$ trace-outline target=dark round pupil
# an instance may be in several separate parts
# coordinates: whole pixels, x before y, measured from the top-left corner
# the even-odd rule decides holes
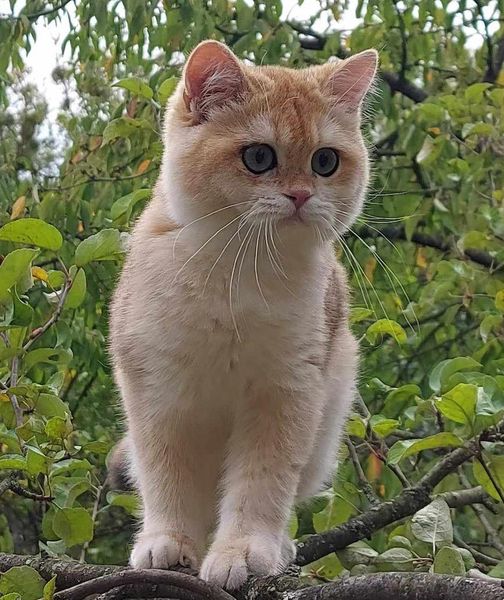
[[[322,168],[324,168],[328,165],[329,161],[329,154],[324,152],[319,155],[319,163]]]
[[[259,164],[263,163],[265,158],[265,154],[264,149],[261,148],[256,151],[256,162]]]

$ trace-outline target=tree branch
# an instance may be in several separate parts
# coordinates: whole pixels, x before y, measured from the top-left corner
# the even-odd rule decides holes
[[[63,0],[61,3],[55,6],[48,8],[42,10],[37,12],[28,14],[10,15],[0,15],[0,19],[9,20],[19,20],[24,17],[31,21],[35,21],[42,16],[47,16],[54,13],[59,11],[72,1],[70,0]]]
[[[399,240],[410,241],[416,244],[433,248],[445,252],[450,251],[450,244],[442,239],[420,231],[415,231],[409,240],[406,235],[404,226],[389,226],[377,231],[364,225],[357,232],[359,236],[374,239],[381,236],[390,241]],[[466,248],[463,253],[465,257],[476,263],[489,269],[493,272],[500,271],[504,265],[497,264],[494,259],[488,252],[477,249]]]
[[[430,503],[432,492],[435,486],[467,460],[478,454],[479,450],[478,442],[474,440],[464,447],[458,448],[447,455],[428,473],[422,477],[418,483],[412,487],[406,489],[392,501],[385,502],[354,518],[334,529],[320,534],[311,535],[298,544],[296,563],[301,566],[306,565],[333,552],[344,548],[350,544],[369,537],[376,531],[390,524],[412,515]]]
[[[504,591],[497,579],[495,585],[483,580],[422,573],[377,573],[369,575],[344,578],[321,586],[314,586],[288,594],[289,600],[407,600],[434,599],[453,600],[460,598],[467,600],[504,600]]]
[[[250,578],[240,590],[233,595],[183,572],[156,570],[125,570],[121,567],[97,565],[87,565],[68,560],[50,559],[4,554],[0,553],[0,572],[16,566],[29,565],[48,581],[55,573],[58,592],[54,596],[54,600],[83,600],[91,595],[101,594],[97,598],[111,600],[139,598],[169,598],[173,600],[306,600],[388,600],[417,600],[427,598],[449,600],[482,600],[504,600],[504,593],[501,580],[449,576],[426,573],[380,573],[338,579],[327,584],[311,586],[295,577],[286,575]]]

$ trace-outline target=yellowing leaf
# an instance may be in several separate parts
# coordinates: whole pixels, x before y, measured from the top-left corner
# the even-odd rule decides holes
[[[90,138],[89,145],[89,150],[92,152],[99,148],[101,145],[102,141],[102,137],[100,136],[93,136]]]
[[[35,267],[32,267],[32,275],[33,277],[42,281],[47,282],[48,280],[48,275],[46,271],[42,268],[37,266],[33,266]]]
[[[151,160],[150,159],[146,159],[142,161],[138,167],[136,173],[136,175],[139,175],[145,173],[151,162]]]
[[[439,127],[432,127],[427,129],[428,132],[436,136],[439,135],[440,135],[441,131]]]
[[[0,402],[10,402],[10,399],[8,395],[4,393],[1,393],[0,396]]]
[[[495,305],[498,310],[502,312],[504,312],[504,290],[499,290],[501,291],[498,291],[495,297]]]
[[[420,247],[419,247],[416,254],[416,265],[422,269],[426,269],[428,265],[427,259],[426,257],[424,248]]]
[[[77,228],[77,232],[79,233],[83,233],[84,231],[84,226],[82,221],[79,221]]]
[[[12,207],[10,219],[13,220],[22,217],[24,213],[26,206],[26,198],[24,195],[17,198]]]
[[[82,161],[85,157],[85,154],[81,151],[83,150],[79,150],[70,160],[70,161],[73,165],[77,164]]]
[[[370,257],[366,262],[364,268],[365,274],[370,283],[373,283],[374,273],[377,265],[377,261],[374,257]]]

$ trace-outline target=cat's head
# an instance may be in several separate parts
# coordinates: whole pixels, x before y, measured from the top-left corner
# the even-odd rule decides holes
[[[377,51],[368,50],[343,61],[297,70],[280,67],[249,66],[239,61],[226,46],[215,41],[207,41],[200,44],[189,57],[180,83],[168,106],[165,134],[165,152],[162,177],[170,198],[170,211],[181,225],[217,211],[229,220],[240,213],[251,223],[272,223],[277,227],[309,228],[327,238],[348,228],[361,210],[368,179],[368,154],[360,131],[362,102],[374,79],[377,67]]]

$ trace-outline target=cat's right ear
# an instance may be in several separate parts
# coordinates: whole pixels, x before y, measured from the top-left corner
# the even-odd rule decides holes
[[[200,43],[192,52],[185,66],[183,75],[184,83],[184,100],[187,110],[191,112],[196,122],[200,123],[207,120],[212,110],[220,108],[238,99],[247,89],[245,77],[239,61],[225,45],[217,41],[209,40]]]

